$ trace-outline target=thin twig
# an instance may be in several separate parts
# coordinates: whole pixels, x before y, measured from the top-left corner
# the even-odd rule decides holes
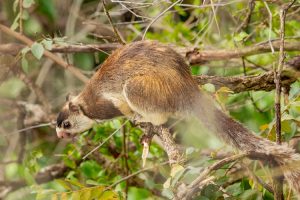
[[[11,136],[12,134],[16,134],[24,132],[30,130],[38,128],[43,127],[54,125],[55,124],[51,122],[49,123],[44,123],[32,126],[26,127],[23,128],[16,131],[12,133],[4,134],[4,136]]]
[[[272,185],[270,185],[265,182],[253,172],[252,171],[247,165],[242,163],[242,167],[243,165],[244,169],[245,167],[248,173],[252,178],[254,181],[261,185],[271,193],[274,193],[274,191],[272,187],[270,186]]]
[[[235,58],[248,57],[246,56],[256,55],[264,53],[268,53],[271,51],[268,43],[264,42],[263,43],[259,43],[249,46],[243,48],[229,49],[212,49],[214,50],[201,49],[201,50],[188,47],[184,48],[180,47],[176,47],[170,44],[170,47],[174,49],[187,59],[192,65],[210,61],[221,60],[227,60]],[[81,52],[86,53],[102,51],[106,51],[110,52],[120,47],[122,45],[115,43],[109,44],[71,44],[65,45],[53,44],[51,51],[53,53],[77,53]],[[0,44],[0,54],[17,55],[20,50],[26,46],[24,45],[13,43],[9,43],[7,44]],[[300,51],[300,42],[296,40],[298,38],[292,38],[293,40],[285,43],[285,51]],[[271,41],[275,51],[279,51],[280,46],[280,42],[278,39],[274,39]]]
[[[189,199],[197,192],[199,188],[199,184],[212,172],[231,162],[242,159],[243,158],[248,155],[245,153],[241,153],[243,154],[240,154],[225,158],[215,163],[203,170],[199,176],[191,183],[184,189],[180,191],[178,191],[177,195],[178,199]]]
[[[154,23],[162,16],[173,7],[177,4],[183,0],[178,0],[172,4],[166,9],[155,17],[148,25],[146,28],[142,37],[142,40],[144,40],[147,32],[149,28],[150,28],[153,23]]]
[[[249,22],[250,24],[252,14],[255,6],[255,2],[254,0],[250,0],[248,4],[249,5],[248,7],[248,11],[246,15],[246,16],[241,24],[236,30],[235,32],[237,33],[241,31],[241,30],[246,28],[247,26],[248,28]]]
[[[22,35],[23,33],[23,0],[19,0],[19,15],[20,13],[19,22],[19,31]]]
[[[22,164],[25,154],[25,149],[27,138],[26,134],[23,134],[19,135],[19,147],[20,147],[17,160],[18,160],[18,164]],[[26,115],[26,112],[24,107],[23,106],[19,106],[19,112],[17,121],[17,125],[18,129],[23,129],[25,125],[24,124],[25,119]]]
[[[123,178],[122,178],[109,186],[108,189],[112,188],[120,183],[129,179],[139,174],[149,170],[154,169],[156,168],[170,163],[171,165],[171,162],[170,161],[166,161],[164,162],[159,164],[146,168],[142,169],[127,176]]]
[[[102,0],[103,8],[106,15],[113,29],[115,35],[120,44],[121,44],[125,45],[126,43],[121,36],[113,23],[110,15],[107,9],[106,5],[105,0]]]
[[[125,169],[125,175],[128,176],[129,174],[128,156],[127,147],[127,142],[126,127],[124,126],[122,126],[121,130],[123,137],[123,154]],[[128,196],[129,183],[127,179],[126,181],[125,190],[125,200],[127,200]]]
[[[123,124],[110,135],[101,143],[89,152],[82,158],[84,160],[85,159],[91,154],[102,146],[112,137],[119,131],[120,131],[123,126],[125,126],[126,123],[130,121],[128,120],[126,120]]]
[[[221,35],[220,29],[217,19],[217,12],[216,14],[217,10],[215,10],[215,6],[214,5],[213,0],[210,0],[210,2],[213,14],[213,17],[215,21],[219,36],[220,35]]]
[[[256,103],[253,98],[251,94],[250,95],[250,91],[247,92],[249,97],[251,101],[253,106],[258,112],[263,113],[264,111],[259,108],[256,104]],[[243,69],[244,76],[247,76],[247,74],[245,62],[245,59],[246,58],[242,57],[242,61]]]
[[[269,34],[268,38],[270,47],[271,48],[271,52],[274,53],[274,49],[273,45],[271,41],[272,27],[272,20],[273,16],[271,11],[269,7],[267,2],[265,0],[263,1],[268,12],[269,16]]]
[[[281,102],[280,104],[281,96],[281,74],[283,69],[285,57],[284,50],[285,46],[284,48],[285,42],[284,44],[285,34],[285,22],[286,14],[288,10],[295,2],[295,0],[294,0],[289,3],[290,4],[283,5],[283,6],[280,10],[280,42],[279,57],[279,61],[277,69],[274,69],[274,81],[276,86],[275,95],[275,110],[276,122],[275,126],[276,134],[276,143],[280,145],[281,143]],[[281,176],[274,176],[273,178],[274,192],[274,198],[277,200],[282,200],[283,198],[283,177]],[[279,165],[276,163],[272,165],[276,167]]]
[[[209,50],[202,50],[196,49],[192,50],[190,49],[186,49],[186,48],[181,50],[181,52],[179,48],[177,50],[183,54],[185,53],[186,56],[188,60],[191,65],[202,63],[204,63],[208,61],[221,60],[227,60],[235,58],[248,57],[246,56],[256,55],[264,53],[268,53],[271,51],[270,46],[271,45],[267,44],[263,43],[264,44],[256,44],[246,47],[242,48],[230,49],[225,49],[217,50],[219,49]],[[285,45],[285,50],[288,51],[299,51],[300,49],[300,42],[298,41],[294,41],[292,42],[286,42]],[[280,47],[280,42],[278,41],[275,41],[271,42],[274,49],[274,51],[279,51]]]

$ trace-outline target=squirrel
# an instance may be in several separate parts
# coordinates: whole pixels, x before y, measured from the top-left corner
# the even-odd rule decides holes
[[[254,134],[240,123],[236,121],[223,112],[215,105],[213,100],[206,94],[199,90],[198,86],[191,74],[189,67],[182,56],[168,46],[155,41],[149,41],[148,40],[130,43],[114,51],[106,60],[98,71],[94,74],[80,94],[74,97],[69,98],[58,115],[57,120],[56,131],[59,138],[73,137],[77,134],[85,131],[91,128],[98,121],[110,119],[120,116],[124,116],[142,122],[149,122],[156,126],[165,124],[171,118],[179,118],[192,116],[198,118],[206,128],[215,133],[228,144],[244,152],[249,152],[260,155],[262,159],[272,158],[281,168],[286,179],[296,192],[300,193],[300,168],[298,168],[300,159],[300,155],[295,153],[293,149],[284,145],[280,145]]]

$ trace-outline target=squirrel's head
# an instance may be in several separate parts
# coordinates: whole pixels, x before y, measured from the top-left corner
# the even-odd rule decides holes
[[[80,103],[78,99],[78,95],[77,97],[73,97],[69,94],[66,99],[66,103],[65,104],[60,112],[57,117],[56,129],[57,135],[60,138],[70,138],[75,136],[76,134],[81,133],[89,129],[94,125],[95,121],[84,114],[82,105],[80,105]]]

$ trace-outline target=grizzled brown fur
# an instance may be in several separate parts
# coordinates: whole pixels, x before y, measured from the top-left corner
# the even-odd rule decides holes
[[[68,101],[57,118],[57,133],[59,137],[67,137],[84,131],[92,127],[96,120],[104,120],[123,115],[140,121],[149,122],[155,125],[160,125],[164,123],[171,117],[180,117],[196,116],[210,130],[215,133],[227,143],[242,151],[253,152],[267,157],[271,157],[281,166],[287,180],[296,191],[300,193],[300,170],[299,166],[300,156],[291,149],[286,146],[280,146],[270,141],[254,135],[242,125],[232,119],[217,108],[214,104],[211,98],[199,91],[198,86],[192,77],[188,66],[180,55],[170,48],[157,42],[151,41],[141,41],[129,44],[117,50],[108,58],[97,72],[91,79],[82,92],[76,97]]]

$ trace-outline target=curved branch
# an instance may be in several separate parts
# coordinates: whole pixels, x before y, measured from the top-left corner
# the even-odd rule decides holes
[[[267,43],[256,44],[243,48],[238,49],[206,50],[201,50],[197,49],[191,50],[191,48],[185,47],[176,47],[170,44],[170,46],[183,56],[186,56],[186,58],[189,62],[192,65],[204,63],[208,61],[221,60],[226,60],[234,58],[238,58],[248,56],[271,52],[270,45]],[[115,43],[109,44],[95,44],[73,45],[53,45],[51,52],[66,53],[73,53],[82,52],[86,53],[99,51],[110,52],[116,49],[122,45]],[[11,43],[9,44],[0,44],[0,54],[8,54],[15,55],[25,46],[18,44]],[[293,42],[285,42],[285,51],[300,51],[300,42],[298,41]],[[274,40],[272,42],[275,51],[279,51],[280,47],[280,41]]]
[[[275,89],[274,76],[273,70],[269,72],[263,73],[258,75],[244,76],[234,76],[228,77],[214,76],[210,76],[204,75],[194,76],[194,78],[197,82],[198,84],[202,85],[208,83],[212,83],[216,88],[225,87],[223,86],[230,88],[233,92],[237,93],[247,91],[253,90],[256,91],[261,90],[270,91],[274,89]],[[283,87],[291,84],[295,82],[300,76],[300,72],[292,70],[284,70],[281,75],[282,85]]]
[[[271,52],[270,45],[267,43],[261,43],[263,44],[258,44],[243,48],[237,49],[212,50],[203,50],[195,49],[186,53],[186,56],[188,60],[191,65],[204,63],[208,61],[219,60],[228,60],[228,59],[244,57],[254,55]],[[300,42],[298,41],[296,42],[286,42],[285,45],[285,51],[300,51]],[[271,42],[273,47],[275,51],[279,51],[280,47],[280,41],[274,41],[272,42]]]

